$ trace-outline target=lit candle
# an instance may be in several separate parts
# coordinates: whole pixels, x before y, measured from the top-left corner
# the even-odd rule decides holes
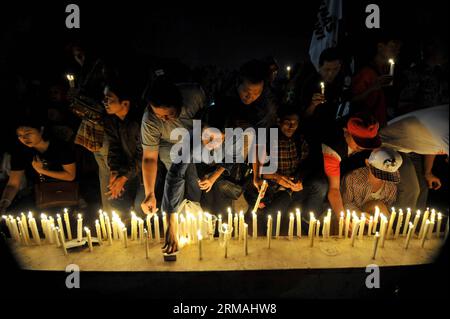
[[[387,230],[387,226],[388,220],[387,222],[387,217],[386,217],[382,214],[380,215],[381,221],[381,230],[380,228],[381,234],[381,239],[380,237],[381,243],[381,248],[385,248],[384,247],[385,240],[387,236],[386,237]]]
[[[392,210],[391,215],[389,221],[387,232],[387,237],[390,238],[391,238],[392,233],[393,229],[393,225],[395,221],[396,216],[396,212],[394,207],[392,207]]]
[[[432,208],[430,218],[430,222],[436,221],[435,220],[436,216],[436,212],[434,208],[433,210]]]
[[[325,93],[325,83],[324,82],[320,82],[320,84],[321,94],[324,95]]]
[[[288,65],[286,68],[287,74],[287,79],[290,79],[291,66]]]
[[[233,224],[233,218],[232,214],[231,209],[229,206],[227,210],[228,214],[228,219],[227,223],[228,227],[231,227]]]
[[[41,226],[43,234],[44,234],[45,242],[49,242],[48,226],[48,222],[47,217],[46,215],[42,213],[41,216]]]
[[[135,212],[131,212],[131,233],[130,238],[132,241],[137,240],[137,231],[138,223]]]
[[[66,227],[67,236],[69,241],[73,240],[72,239],[72,234],[71,229],[69,216],[67,208],[65,208],[64,211],[64,219]],[[63,231],[62,227],[60,230]]]
[[[139,235],[139,242],[142,244],[144,241],[144,234],[143,229],[144,231],[144,221],[140,218],[138,218]]]
[[[354,243],[356,238],[356,234],[357,234],[360,223],[357,218],[355,218],[353,223],[352,224],[352,229],[351,242],[351,246],[354,247]]]
[[[228,244],[229,236],[230,238],[232,232],[232,228],[230,228],[230,225],[232,224],[226,224],[224,223],[222,227],[222,231],[224,234],[224,257],[227,258],[228,252]]]
[[[62,229],[59,229],[58,234],[59,232],[59,238],[61,245],[62,248],[65,256],[67,256],[67,251],[64,239],[64,235],[63,234]]]
[[[92,239],[90,229],[89,231],[88,227],[84,227],[85,232],[87,237],[89,249],[90,252],[94,251],[93,250]]]
[[[7,226],[8,230],[12,237],[12,230],[10,222],[8,217],[4,215],[1,217],[4,219]]]
[[[239,235],[239,224],[238,215],[239,214],[235,213],[234,218],[234,238],[237,239],[238,239]]]
[[[105,218],[102,210],[100,210],[99,213],[99,220],[101,231],[101,233],[96,235],[98,238],[105,239],[107,238],[107,231],[105,222]]]
[[[422,238],[421,245],[422,249],[423,248],[427,237],[426,234],[427,234],[430,223],[431,222],[427,219],[425,223],[423,234],[424,234]]]
[[[214,229],[213,224],[215,221],[213,222],[213,218],[212,214],[209,214],[208,217],[208,232],[210,241],[214,240]],[[242,221],[244,221],[244,215],[242,212]]]
[[[202,238],[203,238],[200,229],[197,233],[198,246],[199,260],[202,260],[203,259],[202,248]]]
[[[401,209],[400,208],[399,212],[396,228],[394,236],[395,239],[397,239],[400,234],[400,230],[402,225],[403,219],[403,213]]]
[[[373,222],[373,216],[370,216],[369,220],[368,229],[368,233],[367,231],[368,237],[370,237],[372,236]]]
[[[155,214],[154,217],[154,225],[155,237],[155,241],[158,243],[160,243],[160,235],[159,222],[159,218],[157,214]]]
[[[410,240],[414,229],[414,227],[413,223],[410,222],[409,224],[409,228],[406,238],[405,242],[404,249],[408,249]]]
[[[374,238],[374,243],[373,248],[372,259],[375,259],[376,258],[377,248],[378,250],[378,245],[380,237],[379,232],[376,232]]]
[[[58,228],[62,230],[64,229],[63,226],[62,218],[61,218],[60,214],[57,214],[57,220]],[[58,235],[57,237],[59,237]],[[59,231],[58,232],[59,234]],[[64,235],[64,232],[63,233]]]
[[[407,208],[407,212],[405,222],[403,228],[402,236],[406,236],[408,229],[411,217],[411,209],[409,208]]]
[[[112,234],[111,223],[108,215],[106,214],[103,216],[105,217],[105,221],[107,233],[107,238],[110,246],[111,244],[112,246]]]
[[[389,74],[391,76],[395,75],[394,74],[394,68],[395,64],[394,59],[389,59],[388,61],[390,65]]]
[[[73,74],[67,74],[66,77],[69,83],[69,87],[71,88],[75,88],[75,78]]]
[[[114,240],[117,240],[119,238],[118,233],[117,214],[116,216],[114,212],[112,214],[112,231]]]
[[[101,244],[102,246],[102,235],[101,228],[99,220],[97,220],[95,221],[96,235],[100,246]]]
[[[314,231],[312,226],[314,221],[315,221],[314,213],[310,212],[310,217],[309,224],[308,235],[309,239],[311,236],[314,236]]]
[[[219,239],[222,239],[223,238],[223,234],[220,230],[222,229],[222,217],[220,213],[218,216],[218,225],[219,235]]]
[[[423,237],[424,229],[425,226],[429,216],[429,212],[428,208],[427,208],[422,218],[421,226],[419,232],[419,238],[421,239]]]
[[[437,215],[437,222],[436,237],[439,238],[440,238],[442,219],[442,214],[439,212]]]
[[[257,216],[256,212],[252,212],[252,223],[253,221],[252,230],[252,236],[255,240],[257,237]]]
[[[314,237],[315,227],[316,221],[314,220],[310,220],[310,224],[309,227],[311,231],[311,235],[309,239],[310,239],[310,247],[313,247],[314,245],[314,239],[315,235]]]
[[[315,224],[315,236],[319,238],[320,234],[320,220],[317,220]]]
[[[30,239],[29,233],[29,229],[28,227],[26,215],[22,212],[21,215],[22,227],[23,225],[25,237],[27,241],[28,243]]]
[[[375,210],[373,224],[373,233],[376,233],[378,224],[379,217],[380,215],[380,211],[378,206],[375,206]]]
[[[18,216],[17,218],[18,226],[20,231],[22,240],[24,245],[29,245],[28,238],[26,236],[24,227],[22,222],[20,218]]]
[[[425,236],[426,234],[427,239],[431,239],[435,224],[435,221],[431,221],[428,228],[428,232],[424,232]]]
[[[244,223],[244,253],[246,257],[248,254],[248,224],[246,223]]]
[[[331,209],[328,209],[327,214],[327,227],[326,232],[328,238],[330,235],[330,231],[331,217],[332,213]]]
[[[363,239],[365,225],[366,219],[364,212],[363,214],[362,212],[361,216],[359,228],[359,234],[358,232],[359,238],[359,239]]]
[[[292,213],[290,213],[289,226],[288,232],[288,236],[289,240],[292,240],[293,238],[294,222],[294,214]]]
[[[55,240],[54,239],[53,227],[55,227],[54,222],[54,220],[52,216],[50,216],[48,222],[48,227],[47,225],[49,236],[50,245],[51,244],[53,244]]]
[[[268,215],[267,226],[267,233],[266,231],[267,237],[268,247],[270,250],[271,245],[272,229],[272,219],[271,215]]]
[[[349,210],[347,210],[346,218],[345,223],[345,238],[348,238],[349,234],[350,222],[351,215]]]
[[[59,248],[61,246],[59,238],[58,231],[59,227],[55,227],[53,226],[51,231],[55,240],[54,239],[57,248]]]
[[[82,241],[82,226],[83,222],[82,215],[80,214],[78,214],[77,227],[77,241],[80,242]]]
[[[259,207],[260,202],[264,196],[268,186],[268,184],[264,179],[262,185],[260,188],[257,199],[254,206],[252,210],[252,212],[257,212],[257,211]]]
[[[301,232],[302,232],[301,225],[301,212],[297,207],[296,212],[296,222],[297,226],[296,224],[297,229],[296,227],[297,233],[297,237],[300,238],[302,237]]]
[[[239,214],[239,240],[242,240],[244,236],[244,225],[245,221],[244,220],[244,216],[243,211],[240,211]]]
[[[146,258],[147,260],[149,257],[149,253],[148,238],[148,233],[146,229],[144,229],[145,242],[145,246]]]
[[[414,226],[413,229],[413,234],[416,230],[418,225],[418,221],[419,223],[421,213],[420,210],[417,210],[414,220],[413,225]]]
[[[29,224],[30,226],[33,239],[34,240],[36,244],[41,245],[40,237],[39,234],[36,223],[35,219],[33,217],[31,212],[30,211],[28,216],[29,220]]]
[[[339,226],[339,238],[342,238],[343,233],[344,221],[344,212],[342,212],[340,213]]]
[[[150,214],[147,214],[146,218],[146,222],[148,233],[149,240],[152,240],[153,238],[152,233],[151,216]]]
[[[281,213],[279,210],[277,213],[276,230],[276,238],[278,239],[280,234],[281,218]]]
[[[326,216],[325,215],[323,224],[322,229],[322,236],[324,239],[327,238],[328,217]]]
[[[20,237],[18,228],[17,224],[16,219],[13,218],[13,216],[10,216],[10,223],[13,230],[13,234],[15,241],[20,242]]]
[[[124,247],[127,248],[128,243],[126,242],[128,241],[127,236],[127,229],[128,228],[124,227],[123,226],[122,231],[124,243]]]

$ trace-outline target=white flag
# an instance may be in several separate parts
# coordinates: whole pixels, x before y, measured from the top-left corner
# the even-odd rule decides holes
[[[337,45],[338,37],[338,30],[339,22],[342,18],[342,0],[322,0],[319,9],[317,16],[317,20],[314,27],[309,53],[311,61],[318,71],[319,65],[319,57],[323,50]]]

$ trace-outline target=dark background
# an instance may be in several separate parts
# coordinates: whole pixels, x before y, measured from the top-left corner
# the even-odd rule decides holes
[[[116,53],[125,54],[133,52],[142,55],[176,58],[189,65],[214,64],[221,66],[235,67],[249,58],[274,55],[282,66],[306,59],[316,14],[320,1],[283,2],[211,1],[207,2],[191,1],[187,3],[144,1],[52,1],[14,2],[13,6],[1,8],[1,38],[2,48],[0,58],[1,66],[24,72],[41,71],[61,59],[62,48],[72,38],[82,39],[97,50],[107,54]],[[343,0],[344,25],[351,51],[359,53],[367,49],[366,42],[374,31],[366,29],[364,21],[367,15],[365,8],[367,4],[374,3],[380,5],[382,30],[400,35],[404,41],[403,55],[409,60],[416,58],[423,40],[436,36],[442,39],[448,39],[448,1],[361,1]],[[80,6],[81,29],[65,29],[65,6],[70,3],[76,3]]]

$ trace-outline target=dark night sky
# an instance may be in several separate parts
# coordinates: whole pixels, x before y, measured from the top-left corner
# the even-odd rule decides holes
[[[307,56],[308,49],[319,0],[310,1],[272,2],[234,2],[226,1],[194,2],[200,4],[180,5],[175,2],[154,6],[155,1],[123,1],[117,2],[107,1],[84,1],[65,1],[51,5],[46,1],[34,1],[32,5],[21,2],[6,10],[2,10],[2,52],[0,56],[2,64],[11,65],[11,61],[19,62],[17,68],[33,67],[37,64],[49,63],[60,58],[62,45],[72,38],[83,38],[98,50],[106,52],[136,52],[142,55],[149,55],[180,59],[189,65],[204,64],[215,64],[233,67],[250,58],[274,55],[282,66],[304,60]],[[348,31],[356,50],[367,32],[364,25],[366,3],[378,3],[381,8],[382,29],[394,30],[405,38],[405,45],[408,50],[417,50],[420,40],[434,34],[447,38],[448,1],[359,1],[344,0],[344,13]],[[81,11],[81,30],[65,29],[65,5],[72,2],[79,4]]]

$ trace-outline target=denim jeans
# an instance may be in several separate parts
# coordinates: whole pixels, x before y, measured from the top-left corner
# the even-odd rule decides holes
[[[198,185],[198,175],[196,165],[192,163],[173,163],[167,173],[166,178],[162,203],[161,208],[163,212],[167,212],[169,214],[176,212],[176,211],[183,200],[185,198],[195,202],[200,202],[202,193]],[[186,197],[185,194],[185,189],[186,191]]]

